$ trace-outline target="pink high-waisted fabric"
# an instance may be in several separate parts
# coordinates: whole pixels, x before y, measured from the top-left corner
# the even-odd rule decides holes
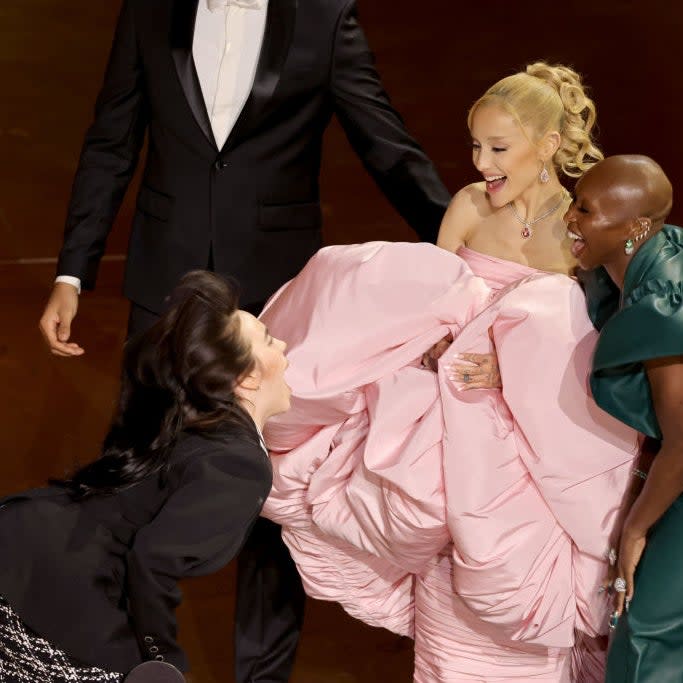
[[[274,296],[261,317],[272,333],[288,342],[288,382],[293,389],[292,410],[270,422],[265,433],[274,468],[274,485],[263,514],[279,523],[310,596],[339,602],[353,617],[415,638],[415,682],[452,683],[479,681],[602,681],[605,644],[595,637],[605,633],[608,601],[598,594],[617,513],[638,447],[637,434],[598,409],[588,393],[588,371],[597,335],[587,316],[582,289],[568,277],[546,273],[464,248],[456,255],[429,244],[377,243],[323,248],[298,275]],[[457,352],[490,352],[489,328],[494,336],[504,390],[460,391],[443,370]],[[450,331],[455,337],[436,374],[421,367],[421,355]]]

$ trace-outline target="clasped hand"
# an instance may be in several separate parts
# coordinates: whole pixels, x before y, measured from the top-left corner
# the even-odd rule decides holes
[[[502,388],[499,366],[491,327],[489,330],[489,337],[492,343],[493,351],[487,354],[471,353],[461,353],[454,356],[455,361],[446,366],[447,375],[450,380],[461,384],[460,390]],[[436,372],[438,368],[438,362],[453,342],[453,337],[450,332],[444,338],[432,346],[422,357],[422,365]]]

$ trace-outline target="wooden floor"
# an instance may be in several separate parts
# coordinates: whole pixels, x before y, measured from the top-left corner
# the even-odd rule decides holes
[[[43,483],[48,476],[61,474],[76,461],[94,457],[112,409],[128,305],[119,294],[132,202],[130,192],[112,235],[96,292],[84,296],[73,337],[87,349],[85,357],[75,360],[54,360],[44,349],[36,326],[54,274],[68,194],[84,129],[89,120],[120,0],[1,0],[0,11],[0,313],[0,494]],[[387,88],[410,128],[434,160],[452,191],[476,178],[470,163],[464,116],[470,103],[493,81],[538,58],[571,63],[585,75],[599,107],[600,142],[607,153],[634,152],[650,154],[662,164],[678,189],[683,181],[682,81],[683,57],[683,9],[669,0],[585,0],[464,3],[451,0],[412,3],[405,0],[359,0],[362,18]],[[411,643],[351,620],[337,606],[310,601],[293,683],[406,683],[412,679]],[[328,243],[413,238],[362,170],[337,126],[332,126],[326,141],[322,186]],[[216,576],[183,585],[187,598],[180,615],[182,640],[189,652],[196,680],[205,683],[230,682],[233,568]],[[673,222],[683,223],[683,201],[674,208]]]

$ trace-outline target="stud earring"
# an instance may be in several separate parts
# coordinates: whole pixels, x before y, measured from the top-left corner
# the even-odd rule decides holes
[[[634,244],[633,240],[629,238],[625,243],[624,249],[624,253],[627,255],[631,255],[633,253],[634,249]]]
[[[543,163],[543,167],[539,175],[539,181],[544,184],[550,181],[550,176],[547,170],[545,163]]]
[[[638,242],[642,240],[647,236],[650,231],[650,225],[644,221],[640,221],[639,224],[643,231],[635,237],[635,241]]]

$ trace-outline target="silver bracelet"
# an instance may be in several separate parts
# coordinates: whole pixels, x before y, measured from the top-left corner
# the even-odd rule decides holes
[[[640,479],[646,480],[648,476],[647,472],[644,471],[636,468],[632,469],[632,474],[637,477],[642,478]]]

